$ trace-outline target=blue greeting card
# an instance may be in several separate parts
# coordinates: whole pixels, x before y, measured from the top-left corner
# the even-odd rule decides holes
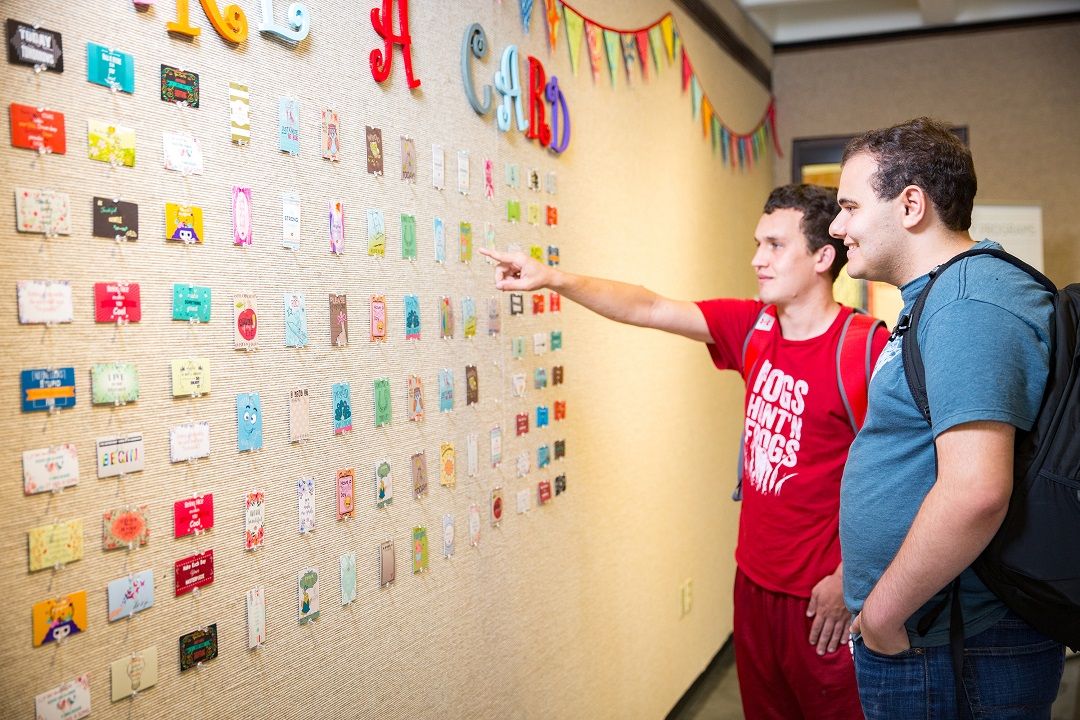
[[[279,150],[298,155],[300,151],[299,132],[299,101],[293,98],[280,98],[279,103]]]
[[[146,570],[108,582],[107,590],[108,600],[108,620],[111,622],[136,614],[154,605],[154,585],[153,570]]]
[[[537,455],[537,468],[543,468],[550,464],[550,447],[547,445],[543,445],[538,448]]]
[[[237,431],[237,440],[238,452],[263,449],[263,423],[260,397],[258,393],[240,393],[236,397]]]
[[[454,403],[454,392],[453,369],[441,369],[439,375],[439,408],[441,412],[452,411]]]
[[[434,242],[435,256],[436,263],[446,263],[445,233],[445,225],[441,218],[435,217],[433,223]]]
[[[538,428],[547,426],[549,423],[549,408],[546,406],[537,406],[536,411],[536,427]]]
[[[405,336],[407,340],[417,340],[421,339],[421,322],[419,301],[417,295],[406,295],[404,298]]]
[[[75,388],[75,371],[73,366],[64,368],[44,368],[23,370],[20,375],[21,399],[23,412],[48,410],[52,407],[57,409],[74,407],[76,403]]]
[[[332,397],[334,416],[334,430],[335,434],[341,434],[352,430],[352,425],[351,392],[349,383],[335,383],[332,388]]]
[[[131,54],[106,47],[97,43],[87,42],[87,78],[89,82],[109,87],[115,87],[119,90],[128,93],[134,93],[134,60]]]
[[[308,343],[308,335],[305,294],[296,292],[286,292],[284,296],[285,338],[285,347],[305,347]]]

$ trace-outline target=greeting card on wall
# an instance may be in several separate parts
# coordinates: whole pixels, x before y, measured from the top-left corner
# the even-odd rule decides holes
[[[496,527],[500,525],[503,513],[503,499],[501,487],[495,487],[491,490],[490,497],[490,515],[492,525]]]
[[[43,28],[35,24],[30,24],[10,18],[6,21],[5,36],[9,63],[23,65],[50,72],[62,73],[64,69],[64,60],[62,46],[62,34],[56,31]]]
[[[372,295],[370,303],[370,337],[371,341],[385,341],[387,334],[386,301],[384,295]]]
[[[250,107],[249,86],[234,82],[229,82],[229,99],[231,138],[233,143],[244,145],[250,141]]]
[[[88,157],[92,160],[108,163],[115,166],[121,165],[131,167],[135,166],[136,152],[136,135],[133,129],[105,121],[93,119],[88,119]]]
[[[284,343],[286,347],[305,347],[308,343],[308,335],[305,294],[297,292],[285,292],[284,297],[285,337]]]
[[[453,515],[446,513],[443,517],[443,531],[442,535],[443,547],[443,557],[448,558],[454,554],[455,527]]]
[[[402,259],[413,260],[417,259],[416,227],[415,216],[408,214],[401,214],[400,218],[401,224],[401,247]]]
[[[89,674],[84,673],[35,697],[35,719],[40,720],[80,720],[90,715],[91,709],[90,686]]]
[[[170,444],[170,460],[174,463],[187,461],[210,456],[210,426],[208,421],[187,423],[172,427],[169,432]]]
[[[16,187],[14,191],[16,206],[16,228],[18,232],[29,233],[40,233],[48,236],[71,235],[71,225],[70,198],[69,194],[50,190],[22,188]]]
[[[444,339],[452,339],[454,334],[454,327],[453,308],[451,298],[447,296],[442,296],[439,300],[440,330],[440,337]]]
[[[336,479],[337,487],[337,520],[354,517],[355,470],[351,468],[337,471]]]
[[[469,152],[466,150],[459,150],[457,154],[457,188],[459,193],[467,195],[469,191],[470,179]]]
[[[419,421],[423,420],[425,411],[423,392],[423,385],[421,377],[416,375],[409,375],[407,379],[407,399],[408,417],[409,421]]]
[[[239,452],[258,450],[263,448],[263,427],[261,399],[258,393],[239,393],[236,397],[237,431],[237,447]]]
[[[87,42],[87,80],[92,83],[97,84],[130,94],[134,92],[134,60],[131,54],[120,50],[109,48],[93,42]]]
[[[96,439],[97,475],[99,479],[126,474],[143,470],[144,466],[144,443],[142,434],[134,434],[123,436],[113,436]]]
[[[459,258],[461,262],[471,262],[473,254],[473,248],[472,227],[470,222],[461,222],[459,225],[459,237],[460,241],[459,246]]]
[[[366,126],[365,131],[367,163],[367,170],[368,174],[383,175],[383,147],[381,129]]]
[[[522,489],[517,491],[516,502],[517,512],[520,514],[528,512],[531,508],[530,490],[526,489]]]
[[[279,98],[279,150],[297,156],[300,152],[299,129],[299,100],[292,98]]]
[[[413,139],[403,136],[401,138],[401,158],[402,180],[408,182],[415,182],[417,165],[416,158],[415,143]]]
[[[484,159],[483,163],[484,171],[484,190],[485,198],[491,200],[494,196],[493,161],[490,159]]]
[[[299,442],[310,438],[309,392],[307,388],[298,388],[290,391],[289,419],[290,437],[290,442]]]
[[[260,586],[249,590],[246,594],[247,626],[248,634],[248,649],[255,649],[266,642],[266,620],[265,597],[265,588]]]
[[[488,298],[487,303],[488,331],[488,336],[498,336],[501,332],[501,318],[500,303],[498,298]]]
[[[440,484],[445,487],[453,488],[456,487],[456,456],[454,444],[449,442],[445,442],[440,444]]]
[[[428,486],[426,456],[426,451],[411,455],[411,471],[413,483],[414,495],[417,499],[421,498],[427,494]]]
[[[33,646],[38,647],[49,642],[61,642],[72,635],[85,631],[88,625],[87,610],[87,594],[85,590],[35,603],[32,607],[32,622]]]
[[[432,144],[432,182],[435,189],[443,189],[445,186],[445,155],[443,147],[437,144]]]
[[[186,133],[164,131],[163,136],[163,143],[164,165],[165,169],[179,172],[185,175],[194,174],[203,175],[203,156],[198,138]]]
[[[187,284],[173,284],[173,293],[172,319],[197,323],[206,323],[210,321],[211,313],[211,288],[207,286],[199,286]]]
[[[520,168],[518,164],[514,163],[507,163],[505,166],[505,177],[507,186],[515,189],[520,187]]]
[[[393,503],[393,482],[391,465],[389,459],[384,459],[375,464],[376,502],[376,507],[381,509]]]
[[[212,583],[214,578],[214,551],[212,549],[178,560],[174,563],[175,591],[176,596],[188,593],[196,588],[203,587]]]
[[[110,664],[111,690],[111,700],[115,702],[144,691],[156,685],[158,677],[158,659],[156,646],[152,646],[141,651],[126,655]]]
[[[382,211],[375,209],[367,209],[368,235],[368,254],[371,256],[385,256],[385,246],[386,242],[385,225],[385,219]]]
[[[169,203],[165,203],[165,218],[166,240],[181,242],[188,244],[202,244],[205,240],[205,235],[202,208],[198,206]]]
[[[194,397],[211,393],[211,368],[209,358],[195,357],[193,358],[180,358],[171,360],[172,396],[177,397],[189,396]]]
[[[252,244],[253,240],[252,226],[253,222],[252,192],[251,187],[233,186],[232,195],[233,243],[237,246],[248,246]]]
[[[245,550],[255,550],[263,546],[264,538],[265,504],[264,491],[256,490],[248,493],[245,498],[245,514],[244,518],[245,534]]]
[[[467,405],[473,405],[478,403],[479,399],[479,388],[477,367],[473,365],[469,365],[465,367],[466,383],[466,395]]]
[[[396,562],[394,540],[389,540],[382,543],[379,548],[380,568],[380,586],[385,587],[394,582],[396,574]]]
[[[141,304],[140,287],[139,283],[111,282],[94,283],[94,297],[95,321],[101,323],[138,323],[141,319]]]
[[[329,219],[328,228],[328,235],[331,254],[342,254],[344,251],[344,229],[343,206],[341,200],[331,200],[328,204],[328,213]]]
[[[69,443],[64,443],[55,446],[25,451],[22,454],[24,493],[28,495],[44,492],[56,492],[79,483],[79,465],[76,445]]]
[[[356,600],[356,557],[354,552],[349,552],[339,556],[341,597],[341,604],[344,606]]]
[[[469,338],[475,337],[477,329],[477,316],[475,303],[472,297],[464,297],[462,301],[463,331],[463,337]]]
[[[475,503],[470,503],[468,510],[468,520],[469,538],[470,546],[475,547],[479,546],[481,525],[480,518],[480,507]]]
[[[43,368],[22,370],[20,374],[21,407],[23,412],[44,411],[74,407],[76,403],[74,367],[65,368]]]
[[[380,427],[390,424],[392,415],[390,387],[389,379],[384,378],[374,380],[373,386],[374,393],[375,415],[374,423],[376,427]]]
[[[28,531],[29,557],[29,568],[32,572],[80,560],[83,555],[83,523],[81,518],[57,523],[35,527]]]
[[[102,549],[106,551],[120,549],[131,549],[147,545],[149,538],[149,506],[144,504],[135,507],[117,508],[105,511],[102,516],[103,523],[102,542]]]
[[[114,362],[110,363],[93,364],[91,370],[92,404],[110,404],[117,405],[136,401],[139,397],[139,382],[137,369],[133,363]]]
[[[200,534],[214,527],[214,512],[213,493],[204,495],[196,495],[192,497],[174,502],[173,506],[174,526],[174,537],[178,538],[191,534]]]
[[[321,154],[323,158],[335,162],[340,160],[340,128],[338,114],[331,109],[323,109],[322,115]]]
[[[413,546],[413,573],[416,574],[427,571],[429,566],[429,547],[426,527],[419,526],[413,528],[412,538]]]
[[[332,387],[332,401],[334,412],[334,434],[341,434],[351,431],[353,426],[353,417],[351,399],[351,389],[349,383],[335,383]]]
[[[288,249],[295,250],[300,250],[300,196],[296,193],[282,193],[282,246]]]
[[[160,65],[160,95],[162,101],[193,108],[199,108],[200,98],[199,75],[195,72],[184,70],[163,64]]]
[[[436,263],[444,264],[446,261],[445,236],[445,224],[441,218],[436,217],[433,221],[433,234],[435,257]]]
[[[298,590],[299,624],[303,625],[318,620],[320,613],[320,586],[318,569],[314,567],[303,569],[298,575]]]
[[[19,322],[23,324],[44,324],[48,325],[73,322],[73,307],[71,286],[68,280],[22,280],[17,282],[17,298]]]
[[[496,467],[501,464],[502,456],[502,432],[500,426],[493,426],[490,431],[490,458],[492,467]]]
[[[10,120],[11,142],[13,147],[58,154],[64,154],[66,150],[65,114],[53,110],[15,103],[11,103],[9,108]]]
[[[153,570],[146,570],[110,581],[107,587],[108,611],[108,620],[111,622],[128,617],[152,607],[154,603],[154,583]]]
[[[565,444],[566,441],[564,440],[556,440],[554,444],[554,459],[558,460],[564,457],[566,453]]]
[[[478,433],[469,433],[466,438],[467,442],[467,473],[469,477],[476,477],[479,472]]]
[[[348,323],[347,296],[343,294],[328,293],[331,343],[335,346],[342,347],[348,345]]]
[[[405,336],[406,340],[421,340],[421,322],[419,301],[418,296],[410,294],[404,296]]]
[[[446,368],[440,370],[439,375],[439,408],[440,412],[448,412],[453,410],[454,400],[454,390],[453,373],[452,369]]]
[[[179,638],[180,658],[180,668],[182,672],[198,666],[218,656],[218,641],[216,624],[211,624],[206,627],[183,635]]]
[[[515,223],[520,222],[521,218],[521,212],[520,201],[515,199],[511,199],[507,201],[507,218],[508,222]]]
[[[116,199],[94,197],[92,213],[92,232],[94,236],[117,240],[136,241],[139,237],[139,225],[138,204],[131,202],[127,202]]]
[[[315,527],[315,490],[314,477],[302,477],[297,482],[298,514],[298,531],[302,534],[313,531]]]
[[[233,302],[233,315],[234,319],[233,330],[234,347],[237,349],[254,350],[258,348],[258,331],[259,327],[255,293],[242,293],[234,295]]]

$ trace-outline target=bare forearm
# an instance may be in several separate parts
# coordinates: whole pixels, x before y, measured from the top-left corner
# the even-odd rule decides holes
[[[620,322],[639,326],[652,327],[652,311],[660,296],[644,287],[616,281],[557,271],[553,275],[549,286],[563,296],[605,317]]]

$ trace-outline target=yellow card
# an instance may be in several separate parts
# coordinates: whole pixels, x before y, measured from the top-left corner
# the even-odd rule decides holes
[[[29,568],[31,572],[55,566],[56,564],[76,561],[83,557],[83,523],[81,518],[60,523],[36,527],[28,531],[29,549]]]
[[[172,379],[172,393],[173,397],[208,394],[211,392],[211,375],[209,358],[177,358],[171,361]]]
[[[34,604],[32,608],[33,644],[36,647],[49,642],[59,642],[69,636],[87,630],[87,594],[85,590],[54,599],[50,599]]]
[[[135,133],[133,129],[94,119],[88,119],[88,152],[90,159],[119,165],[134,166],[136,154]]]
[[[205,239],[202,207],[172,203],[166,203],[165,208],[166,240],[188,243],[204,243]]]
[[[115,702],[145,690],[155,685],[158,679],[158,658],[156,646],[152,646],[141,651],[124,656],[111,663],[111,700]]]

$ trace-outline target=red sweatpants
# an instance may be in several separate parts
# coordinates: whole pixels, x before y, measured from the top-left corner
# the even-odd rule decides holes
[[[836,651],[820,656],[809,640],[812,619],[806,616],[808,599],[772,592],[751,581],[739,570],[736,576],[734,591],[734,646],[737,672],[744,713],[747,720],[773,719],[780,720],[846,720],[863,718],[849,645],[841,644]]]

